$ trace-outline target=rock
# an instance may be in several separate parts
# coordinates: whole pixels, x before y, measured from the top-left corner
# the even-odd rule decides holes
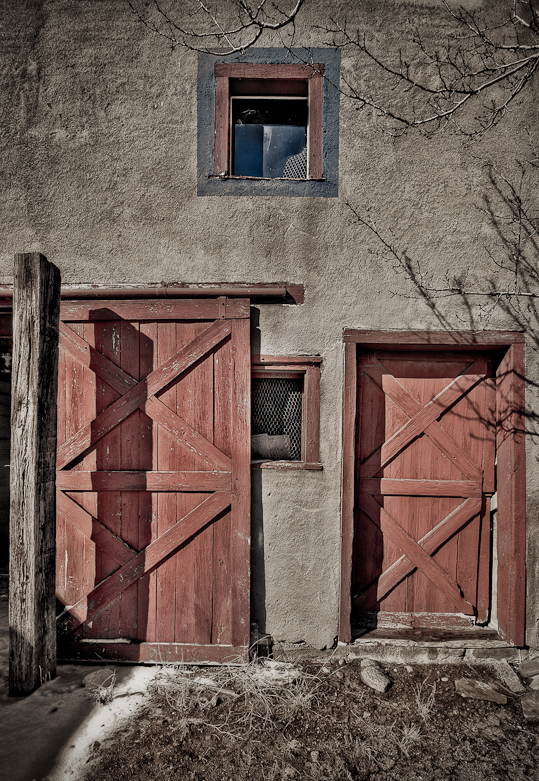
[[[539,675],[532,677],[529,683],[529,685],[532,690],[539,691]]]
[[[539,692],[533,691],[522,698],[521,702],[523,715],[529,721],[539,721]]]
[[[378,667],[378,663],[374,660],[369,658],[363,658],[360,664],[361,668],[372,667]]]
[[[490,684],[479,681],[466,678],[462,678],[455,681],[456,692],[463,697],[493,702],[504,705],[507,704],[507,697],[499,692]]]
[[[360,674],[362,682],[374,690],[382,693],[387,691],[392,684],[391,680],[373,660],[364,659],[361,664],[362,668]],[[364,662],[371,663],[365,665]]]
[[[530,678],[539,675],[539,657],[535,657],[524,662],[519,666],[519,674],[524,678]]]
[[[105,667],[107,668],[100,668],[85,676],[82,682],[84,686],[93,689],[102,686],[109,687],[115,678],[115,670],[112,668]]]
[[[344,676],[343,672],[339,671],[338,670],[335,674],[335,677],[339,679],[343,679],[344,677]]]
[[[511,692],[517,694],[525,693],[526,689],[520,678],[506,660],[498,661],[494,666],[500,680],[507,689]]]

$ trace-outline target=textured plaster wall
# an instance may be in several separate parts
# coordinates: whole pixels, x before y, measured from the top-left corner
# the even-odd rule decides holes
[[[468,145],[451,133],[428,140],[409,135],[396,140],[383,132],[381,120],[341,97],[338,198],[197,196],[197,55],[169,48],[137,22],[124,0],[41,0],[14,3],[0,0],[0,100],[1,124],[0,282],[11,282],[14,252],[41,251],[62,270],[63,283],[290,281],[305,284],[305,303],[300,306],[260,306],[253,336],[258,351],[269,354],[318,354],[323,357],[321,391],[321,472],[256,472],[253,481],[253,618],[277,639],[329,646],[337,635],[340,576],[340,509],[343,328],[438,329],[441,323],[387,256],[371,233],[355,220],[351,208],[369,211],[382,234],[393,237],[435,282],[443,283],[445,272],[469,272],[481,284],[494,272],[487,251],[497,247],[500,237],[480,210],[489,161],[513,173],[517,156],[528,152],[525,128],[538,126],[533,99],[523,97],[506,123],[482,141]],[[335,1],[331,16],[368,29],[374,41],[384,41],[389,50],[408,34],[407,17],[439,34],[445,22],[437,0],[404,3],[393,0]],[[531,438],[528,445],[529,540],[528,575],[528,641],[537,645],[539,563],[537,449]],[[315,27],[327,21],[327,3],[310,0],[298,22],[294,46],[325,46],[329,37]],[[376,83],[377,73],[348,50],[342,51],[342,73],[354,75],[367,89]],[[466,311],[455,302],[446,312],[454,328],[483,327],[479,311]],[[497,309],[489,320],[489,328],[515,328],[515,323]],[[528,351],[528,373],[539,381],[536,353]],[[264,40],[265,46],[279,46],[277,37]],[[535,405],[537,392],[530,391],[529,401]]]

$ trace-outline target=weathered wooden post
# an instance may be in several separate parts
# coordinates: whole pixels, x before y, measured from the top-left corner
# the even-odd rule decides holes
[[[12,695],[28,694],[40,686],[40,682],[56,675],[55,578],[55,511],[56,412],[60,287],[60,271],[40,253],[15,255],[13,303],[13,350],[11,420],[9,621],[10,625],[9,690]]]

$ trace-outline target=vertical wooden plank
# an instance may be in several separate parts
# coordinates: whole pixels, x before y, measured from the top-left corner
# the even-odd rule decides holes
[[[120,465],[121,470],[139,470],[141,458],[140,423],[141,410],[136,410],[119,425],[121,450]],[[121,348],[120,367],[135,380],[140,380],[140,349],[138,324],[122,320],[119,325],[121,337]],[[139,491],[121,491],[121,538],[135,550],[139,550]],[[120,636],[130,639],[138,639],[138,592],[143,590],[145,585],[137,581],[122,592],[120,606]]]
[[[156,640],[156,572],[153,570],[139,579],[137,631],[140,641],[152,642]],[[147,491],[139,494],[139,550],[145,549],[157,537],[157,495]],[[139,423],[140,427],[140,465],[142,469],[157,471],[157,425],[141,410]],[[140,377],[146,377],[157,365],[157,325],[153,323],[140,323],[139,329],[140,337]]]
[[[60,271],[40,253],[16,255],[14,269],[12,402],[11,429],[10,532],[10,582],[9,605],[10,642],[9,661],[9,690],[12,695],[28,694],[40,685],[41,676],[56,676],[55,575],[55,527],[56,499],[55,495],[56,417],[60,288]]]
[[[309,81],[309,107],[308,111],[309,115],[308,119],[309,129],[309,154],[308,177],[312,179],[317,179],[321,178],[323,174],[322,165],[322,108],[323,76],[318,73],[312,75]]]
[[[486,376],[481,384],[472,389],[464,399],[459,400],[453,413],[454,417],[461,421],[459,427],[462,431],[461,439],[455,438],[475,464],[482,467],[483,461],[483,447],[486,424]],[[465,598],[477,608],[478,600],[478,577],[481,553],[481,537],[482,525],[481,514],[479,514],[459,532],[458,568],[455,579],[459,585]]]
[[[229,168],[228,143],[229,129],[229,79],[225,76],[216,76],[215,80],[216,84],[215,89],[215,141],[214,172],[217,177],[223,173],[230,173]]]
[[[496,391],[495,381],[492,375],[492,368],[489,364],[489,376],[485,381],[485,418],[483,452],[483,491],[485,495],[481,519],[481,530],[478,575],[477,616],[478,623],[486,623],[490,617],[490,570],[491,532],[491,496],[495,489],[495,477]]]
[[[308,463],[318,463],[320,459],[319,450],[320,412],[320,368],[317,366],[309,366],[305,372],[303,393],[304,399],[302,421],[302,460]]]
[[[57,407],[57,444],[60,445],[66,441],[66,388],[65,381],[66,351],[60,346],[59,353]],[[56,538],[56,589],[60,595],[64,595],[66,587],[66,574],[65,559],[66,543],[65,520],[64,515],[58,515],[57,519]]]
[[[231,571],[230,552],[230,535],[231,513],[226,512],[212,524],[214,528],[212,560],[213,564],[212,644],[230,644],[232,640],[230,621],[232,607],[231,598],[232,580],[234,576]],[[231,336],[220,345],[214,356],[214,442],[221,451],[232,458],[232,443],[235,436],[232,406],[233,402],[232,389],[234,371]]]
[[[233,373],[232,396],[232,424],[234,433],[232,443],[232,485],[230,559],[232,578],[232,644],[237,647],[248,647],[250,640],[250,454],[250,424],[251,420],[250,395],[251,384],[250,373],[250,319],[232,320],[232,362]]]
[[[85,585],[88,586],[88,563],[86,554],[85,535],[80,531],[72,526],[66,517],[65,578],[66,587],[64,595],[67,604],[75,604],[84,594]],[[84,367],[78,360],[70,355],[66,355],[66,433],[69,438],[84,426]],[[73,323],[69,325],[73,331],[82,337],[84,324]],[[71,496],[79,505],[83,500],[83,494],[75,493]],[[81,470],[84,466],[80,463],[73,467],[74,471]]]
[[[175,624],[175,592],[176,564],[173,556],[157,567],[157,618],[156,629],[158,642],[174,642]],[[167,431],[160,427],[158,431],[157,451],[159,471],[174,471],[176,464],[176,441]],[[176,498],[174,494],[163,493],[158,495],[157,537],[159,537],[176,523]],[[159,322],[157,327],[158,331],[158,366],[176,353],[176,322]],[[175,384],[160,395],[160,400],[169,408],[176,412],[176,388]]]
[[[526,548],[525,525],[525,451],[523,415],[524,409],[524,344],[513,344],[502,359],[497,374],[497,412],[498,532],[497,536],[498,564],[498,623],[501,632],[509,642],[517,646],[524,646],[525,612],[525,554]]]
[[[94,337],[96,349],[118,367],[121,363],[121,321],[110,320],[94,323]],[[120,599],[119,597],[97,614],[84,628],[84,636],[96,638],[120,638]],[[116,427],[100,440],[96,447],[96,463],[98,471],[114,471],[120,469],[121,459],[120,428]],[[121,537],[121,493],[117,491],[102,491],[98,495],[97,517],[116,535]],[[96,386],[96,411],[98,415],[121,395],[102,380],[98,380]],[[100,568],[96,573],[96,585],[107,577],[118,568],[118,563],[104,552],[100,557]]]
[[[354,534],[354,497],[355,487],[354,483],[356,446],[357,382],[357,366],[356,345],[352,343],[346,343],[344,347],[344,374],[343,419],[342,514],[340,614],[339,623],[339,641],[344,642],[351,642],[351,600],[352,566]]]
[[[192,543],[193,553],[193,642],[203,644],[211,644],[212,617],[213,567],[213,554],[214,524],[210,524],[207,528],[198,533]],[[214,376],[213,367],[214,355],[211,351],[193,372],[194,386],[194,414],[193,427],[212,443],[214,438]],[[206,327],[206,322],[195,325],[195,336]],[[195,459],[195,469],[206,469],[206,465],[198,463],[199,459]],[[205,500],[210,494],[198,494],[199,501]]]
[[[196,538],[178,550],[174,557],[176,601],[175,618],[175,642],[193,643],[196,632],[194,610],[195,593],[194,578],[194,562]],[[195,426],[195,407],[198,401],[195,391],[195,369],[191,369],[180,378],[176,385],[175,396],[175,408],[179,416],[191,425]],[[178,492],[174,500],[176,504],[176,517],[179,522],[202,501],[201,495]],[[195,469],[196,457],[190,449],[178,445],[173,469],[189,471]],[[177,324],[177,350],[189,343],[200,331],[199,324],[185,322]],[[205,576],[211,581],[211,569]]]

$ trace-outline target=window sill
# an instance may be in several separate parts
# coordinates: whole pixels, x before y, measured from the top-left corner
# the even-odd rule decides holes
[[[251,463],[251,469],[258,469],[291,470],[301,470],[322,471],[324,466],[320,463],[315,463],[299,461],[267,461],[253,460]]]
[[[321,177],[317,178],[313,177],[302,178],[284,177],[263,177],[243,176],[239,176],[224,174],[220,175],[212,175],[208,176],[208,179],[213,180],[219,180],[224,181],[229,180],[252,181],[260,181],[269,182],[273,181],[296,182],[323,182],[327,181],[327,177]]]

